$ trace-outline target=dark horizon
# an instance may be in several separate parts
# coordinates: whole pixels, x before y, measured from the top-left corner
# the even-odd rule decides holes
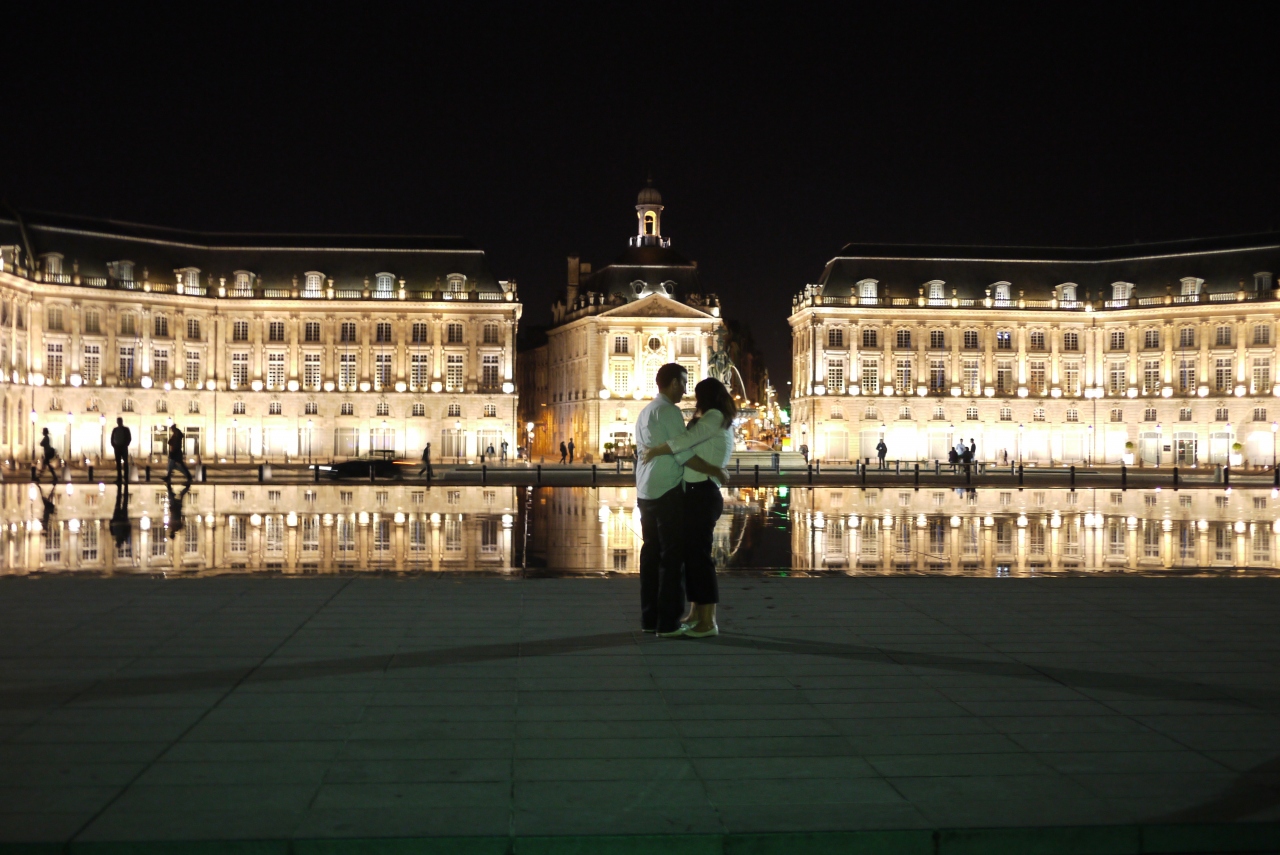
[[[986,15],[929,5],[847,10],[839,18],[702,11],[655,5],[626,18],[521,10],[326,21],[293,19],[272,10],[237,19],[206,13],[55,16],[34,8],[12,15],[14,72],[3,83],[12,118],[1,146],[8,166],[0,194],[16,206],[191,230],[464,235],[485,251],[497,276],[518,280],[527,324],[544,324],[564,285],[567,254],[602,267],[622,252],[635,227],[634,198],[650,173],[665,199],[664,231],[722,300],[725,317],[748,322],[782,395],[790,375],[789,301],[847,243],[1090,247],[1275,231],[1280,168],[1274,155],[1276,64],[1252,9],[1202,6],[999,8]]]

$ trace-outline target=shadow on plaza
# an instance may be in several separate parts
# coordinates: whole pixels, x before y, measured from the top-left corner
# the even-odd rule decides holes
[[[754,635],[726,635],[702,641],[658,639],[632,631],[537,640],[463,646],[440,650],[317,660],[277,665],[265,664],[237,669],[215,669],[170,675],[112,678],[89,684],[66,683],[0,691],[0,709],[22,709],[143,696],[214,690],[230,691],[241,685],[349,676],[398,670],[462,665],[530,657],[555,656],[634,645],[665,647],[698,644],[710,644],[769,654],[822,657],[1059,684],[1073,688],[1115,691],[1130,695],[1165,700],[1209,700],[1233,707],[1273,709],[1280,692],[1251,693],[1249,700],[1233,697],[1214,687],[1189,681],[1074,668],[1042,667],[1013,661],[905,651],[861,645]],[[1240,821],[1280,805],[1280,760],[1278,756],[1241,773],[1232,785],[1214,798],[1171,814],[1148,819],[1153,823],[1195,823]]]
[[[232,688],[244,684],[294,681],[441,666],[452,666],[525,657],[552,656],[638,644],[665,646],[685,644],[711,644],[785,655],[817,656],[1062,684],[1066,687],[1113,691],[1161,700],[1206,700],[1233,706],[1272,711],[1280,692],[1250,692],[1247,701],[1207,684],[1165,678],[1065,667],[1040,667],[1007,659],[989,659],[907,651],[864,645],[738,634],[698,641],[657,639],[634,631],[455,647],[446,649],[205,670],[176,674],[110,678],[90,683],[72,682],[0,691],[0,709],[18,709],[65,703]]]

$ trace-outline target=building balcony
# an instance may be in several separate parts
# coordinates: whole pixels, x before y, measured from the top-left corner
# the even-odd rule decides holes
[[[844,307],[889,308],[918,308],[932,310],[989,308],[993,309],[1034,310],[1085,312],[1221,303],[1236,303],[1274,300],[1273,291],[1229,291],[1222,292],[1181,295],[1166,294],[1123,299],[1087,300],[1037,300],[1021,298],[1007,300],[991,298],[940,298],[879,296],[875,297],[836,296],[802,292],[793,299],[793,311],[807,308]]]

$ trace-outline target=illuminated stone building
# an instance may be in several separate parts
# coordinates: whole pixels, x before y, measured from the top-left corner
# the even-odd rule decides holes
[[[29,457],[40,427],[48,427],[59,452],[74,459],[92,458],[109,449],[107,435],[120,415],[133,432],[135,456],[163,455],[165,429],[172,422],[184,429],[190,457],[281,460],[356,456],[380,449],[415,458],[429,440],[438,459],[465,457],[517,437],[514,340],[521,309],[514,283],[495,279],[482,251],[457,238],[207,234],[52,216],[0,219],[0,449],[9,460]]]
[[[1280,235],[1089,250],[879,247],[848,244],[793,300],[793,442],[808,444],[816,457],[829,462],[874,457],[876,443],[884,437],[890,459],[942,460],[957,440],[975,440],[979,460],[1120,463],[1127,455],[1144,464],[1238,463],[1270,466],[1274,461],[1277,422],[1278,309],[1273,273],[1280,264]]]
[[[569,256],[566,296],[554,305],[546,342],[526,352],[522,358],[529,359],[546,380],[536,394],[522,397],[523,420],[534,423],[533,456],[558,459],[559,443],[574,438],[578,459],[598,459],[608,442],[625,451],[633,441],[634,422],[641,408],[656,394],[655,377],[659,365],[676,361],[688,369],[690,387],[707,374],[710,355],[722,324],[718,297],[703,292],[696,265],[670,248],[670,238],[662,235],[662,198],[656,189],[647,186],[640,192],[636,205],[638,228],[626,251],[612,263],[595,271],[576,256]]]

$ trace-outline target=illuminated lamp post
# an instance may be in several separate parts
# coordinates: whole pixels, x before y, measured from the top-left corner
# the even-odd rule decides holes
[[[72,411],[67,411],[67,418],[66,447],[66,452],[64,460],[68,466],[71,459],[71,437],[73,426],[74,415]]]
[[[101,465],[102,460],[105,456],[106,417],[104,413],[100,413],[99,421],[100,423],[100,446],[99,465]]]
[[[233,432],[232,436],[233,454],[233,463],[238,462],[238,419],[232,418],[232,424]]]
[[[460,420],[455,420],[455,433],[456,455],[457,463],[460,464],[465,448],[465,443],[462,431]]]
[[[1275,469],[1277,465],[1277,432],[1280,431],[1280,422],[1273,421],[1271,425],[1271,430],[1273,434],[1273,469]]]

